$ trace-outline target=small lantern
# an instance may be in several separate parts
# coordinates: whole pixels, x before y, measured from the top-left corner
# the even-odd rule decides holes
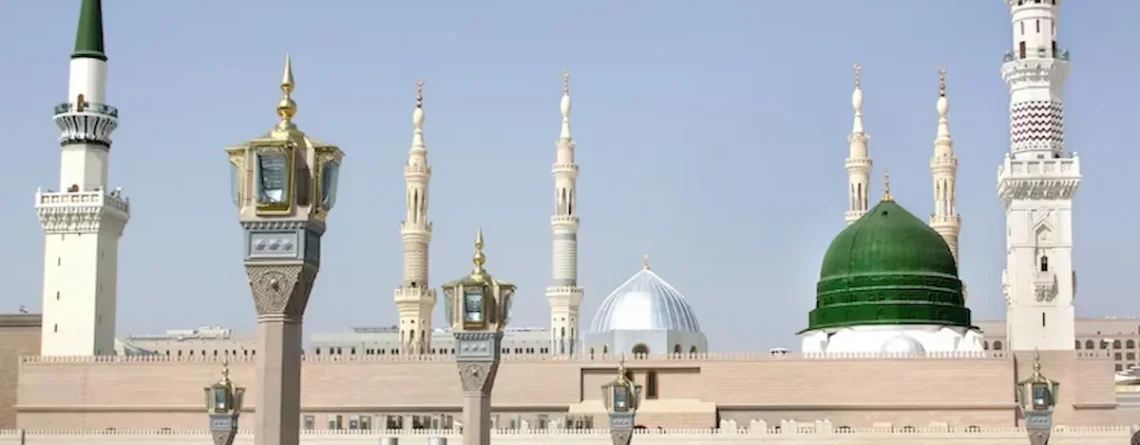
[[[448,321],[455,331],[477,331],[501,332],[509,321],[512,299],[516,289],[515,285],[494,279],[484,268],[486,258],[482,250],[484,245],[482,232],[479,228],[475,244],[476,252],[473,258],[474,268],[472,273],[466,277],[443,285]]]
[[[1030,377],[1018,383],[1018,401],[1024,411],[1051,411],[1058,401],[1060,382],[1053,381],[1043,376],[1041,372],[1041,366],[1039,352],[1034,353],[1033,373]]]
[[[206,407],[208,414],[239,414],[242,407],[245,388],[235,386],[229,378],[228,362],[224,364],[222,375],[222,379],[210,386],[204,388]]]
[[[602,386],[602,395],[605,406],[608,411],[620,413],[634,412],[639,408],[642,390],[642,386],[633,382],[626,377],[626,371],[623,360],[619,365],[617,379]]]

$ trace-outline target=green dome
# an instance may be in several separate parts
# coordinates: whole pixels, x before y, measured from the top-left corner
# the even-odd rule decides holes
[[[925,223],[888,198],[882,201],[837,236],[829,247],[823,261],[817,289],[817,306],[809,315],[809,327],[804,331],[862,325],[892,325],[907,324],[971,326],[971,313],[965,306],[955,258],[942,237]]]

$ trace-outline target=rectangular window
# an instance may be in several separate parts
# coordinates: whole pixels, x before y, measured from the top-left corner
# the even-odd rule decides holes
[[[1019,59],[1023,59],[1026,58],[1026,43],[1025,41],[1021,41],[1020,43],[1019,41]]]
[[[1046,314],[1043,312],[1042,311],[1041,318],[1041,325],[1042,327],[1046,327]]]
[[[362,430],[371,430],[371,419],[372,419],[370,415],[362,415],[359,420],[359,428]]]
[[[315,430],[315,416],[311,415],[304,416],[303,428],[306,430]]]

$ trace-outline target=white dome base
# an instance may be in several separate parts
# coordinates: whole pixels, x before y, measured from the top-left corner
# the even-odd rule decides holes
[[[880,353],[920,355],[924,353],[966,352],[983,352],[984,337],[981,331],[975,328],[932,325],[869,325],[809,331],[802,334],[801,351],[805,353]]]

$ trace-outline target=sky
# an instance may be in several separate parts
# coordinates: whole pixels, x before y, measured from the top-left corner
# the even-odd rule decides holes
[[[431,281],[436,286],[469,273],[475,228],[484,227],[488,271],[519,286],[512,322],[517,326],[548,326],[553,181],[550,172],[559,130],[562,70],[570,69],[580,208],[580,283],[584,288],[583,329],[607,294],[641,268],[642,254],[649,254],[653,270],[686,295],[715,351],[751,351],[796,346],[794,332],[806,327],[823,252],[845,223],[847,137],[851,127],[852,63],[862,64],[865,119],[874,166],[872,197],[882,194],[881,171],[889,166],[892,192],[899,203],[924,220],[933,204],[929,165],[937,123],[938,65],[947,68],[951,131],[959,161],[957,204],[962,217],[961,272],[976,319],[1003,318],[1004,210],[996,195],[996,170],[1008,148],[1008,93],[999,73],[1002,55],[1013,47],[1009,12],[1003,1],[715,1],[702,3],[649,1],[317,2],[286,0],[163,2],[105,0],[104,9],[110,104],[120,109],[108,185],[125,189],[134,213],[120,243],[117,330],[123,336],[210,325],[252,332],[257,320],[241,260],[241,231],[231,199],[225,147],[259,136],[273,127],[284,55],[292,54],[300,130],[345,150],[339,197],[322,244],[322,267],[306,312],[306,334],[396,324],[393,294],[402,273],[399,225],[404,212],[403,168],[412,138],[415,79],[423,79],[431,180]],[[1134,233],[1140,207],[1118,198],[1135,189],[1137,94],[1140,1],[1101,0],[1094,6],[1068,1],[1062,7],[1060,46],[1072,53],[1072,73],[1065,89],[1067,150],[1081,153],[1083,181],[1075,203],[1075,265],[1080,277],[1076,305],[1080,316],[1136,316],[1134,275],[1140,266]],[[0,201],[10,208],[0,227],[8,235],[0,262],[0,312],[41,308],[43,237],[32,203],[36,187],[57,188],[60,152],[51,107],[66,100],[68,67],[80,1],[0,1],[0,44],[7,59],[0,112],[9,157],[0,166]],[[443,326],[442,300],[434,324]]]

